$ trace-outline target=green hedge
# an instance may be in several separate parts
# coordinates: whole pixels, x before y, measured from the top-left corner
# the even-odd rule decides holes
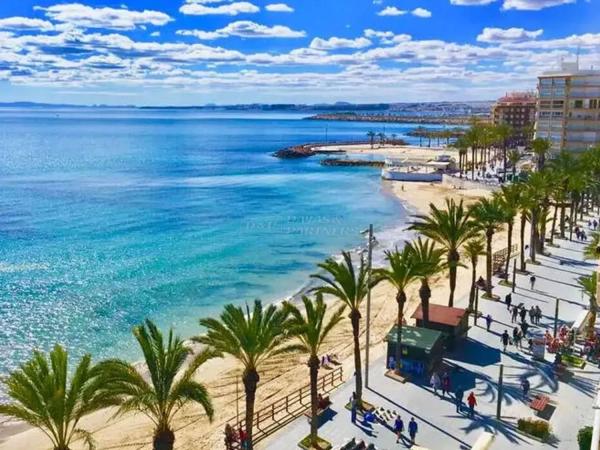
[[[591,446],[592,437],[593,429],[590,425],[582,428],[578,432],[577,439],[579,446],[579,450],[590,450]]]
[[[518,420],[518,429],[533,436],[537,437],[545,441],[549,437],[551,433],[551,429],[550,424],[546,421],[539,419],[524,418]]]

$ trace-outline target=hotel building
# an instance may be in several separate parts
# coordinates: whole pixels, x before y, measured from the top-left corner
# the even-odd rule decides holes
[[[536,126],[536,137],[549,139],[552,144],[551,149],[556,152],[563,150],[576,151],[583,151],[600,144],[600,70],[580,70],[577,63],[563,63],[560,70],[543,73],[538,79],[538,96]]]
[[[536,106],[536,98],[534,94],[529,92],[514,92],[507,94],[496,101],[492,108],[492,118],[493,124],[498,125],[505,124],[510,126],[514,131],[514,138],[517,144],[524,144],[527,138],[526,133],[529,128],[533,126],[535,122]]]

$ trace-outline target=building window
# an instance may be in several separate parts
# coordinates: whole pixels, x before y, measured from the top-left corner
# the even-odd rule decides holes
[[[583,108],[583,101],[581,100],[575,100],[574,103],[574,108]]]

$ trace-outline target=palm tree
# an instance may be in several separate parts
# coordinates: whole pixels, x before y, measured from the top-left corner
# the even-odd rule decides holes
[[[512,241],[515,219],[518,213],[521,200],[521,194],[524,187],[519,183],[514,183],[507,186],[501,186],[501,190],[496,192],[495,195],[498,199],[505,213],[505,218],[508,229],[507,238],[507,246],[508,252],[506,260],[504,273],[508,275],[509,269],[510,257],[511,253]]]
[[[370,141],[370,146],[372,150],[374,147],[374,141],[376,134],[374,131],[371,130],[367,132],[367,137],[368,137]]]
[[[537,158],[537,170],[540,171],[544,168],[546,158],[551,147],[551,143],[549,140],[542,138],[535,138],[531,143],[532,149],[535,154]]]
[[[385,146],[385,142],[386,136],[383,132],[376,133],[379,138],[379,145],[381,146]]]
[[[406,294],[406,290],[409,284],[418,278],[415,270],[414,259],[412,256],[412,247],[407,245],[402,250],[386,251],[386,258],[390,267],[386,269],[382,268],[374,270],[374,285],[382,281],[386,281],[393,285],[396,290],[396,301],[398,306],[397,315],[397,340],[395,360],[396,360],[396,372],[400,373],[401,348],[402,330],[404,309],[407,298]]]
[[[359,309],[362,302],[366,296],[369,288],[368,283],[368,269],[363,257],[356,272],[349,252],[342,252],[343,260],[339,262],[332,258],[328,258],[324,263],[319,264],[320,268],[324,270],[326,274],[314,274],[310,276],[322,281],[325,285],[314,288],[316,292],[333,296],[343,302],[349,310],[349,317],[351,321],[353,337],[355,373],[355,391],[357,400],[360,406],[362,399],[362,368],[359,335],[361,315]]]
[[[457,269],[460,264],[460,255],[459,250],[462,245],[476,234],[477,230],[472,220],[470,212],[463,204],[462,199],[458,204],[452,199],[446,199],[446,205],[445,209],[439,209],[432,202],[430,205],[430,210],[428,215],[416,215],[416,220],[411,223],[409,229],[414,230],[431,239],[441,245],[446,252],[447,265],[449,269],[449,273],[450,293],[448,305],[453,306],[457,274]]]
[[[585,247],[584,252],[584,257],[587,259],[598,259],[599,261],[596,271],[597,274],[600,274],[600,232],[593,232],[591,236],[591,242]],[[600,284],[597,284],[596,289],[596,299],[600,298]],[[597,275],[597,280],[600,279],[600,276]]]
[[[516,173],[517,165],[521,158],[520,152],[516,149],[515,149],[508,152],[508,160],[511,164],[512,168],[512,178],[514,182],[516,175]]]
[[[309,355],[308,363],[310,375],[311,409],[310,434],[311,447],[317,448],[318,440],[317,432],[318,389],[319,353],[325,340],[333,328],[343,319],[344,305],[335,311],[332,316],[326,319],[327,307],[321,294],[317,294],[315,301],[305,296],[302,297],[305,312],[304,316],[294,304],[285,301],[284,306],[290,316],[289,327],[290,333],[298,342],[289,348]]]
[[[509,139],[515,134],[511,126],[507,124],[501,124],[497,126],[496,125],[495,130],[496,134],[502,145],[502,153],[504,169],[502,180],[503,182],[506,181],[507,151],[507,148]]]
[[[103,389],[107,378],[102,363],[93,366],[90,354],[83,356],[69,378],[68,357],[67,351],[57,343],[48,355],[35,350],[31,359],[12,372],[3,380],[7,394],[14,402],[0,405],[0,414],[21,420],[41,430],[50,440],[54,450],[69,450],[69,445],[76,439],[82,439],[90,449],[95,448],[91,433],[78,427],[84,416],[118,403],[118,398],[112,393]]]
[[[183,368],[192,353],[181,338],[174,335],[173,330],[169,330],[166,342],[162,333],[152,321],[146,320],[144,324],[134,327],[133,334],[142,351],[149,376],[149,382],[130,363],[120,360],[109,360],[105,362],[106,371],[111,375],[107,390],[120,398],[121,403],[117,415],[135,411],[145,415],[154,423],[153,450],[173,450],[175,439],[172,422],[175,416],[181,408],[190,403],[198,403],[212,422],[214,412],[210,396],[205,386],[193,379],[199,368],[212,356],[210,352],[205,351],[193,356],[187,367]]]
[[[253,421],[256,392],[260,380],[259,371],[262,365],[271,358],[286,351],[283,345],[288,336],[286,332],[288,328],[288,312],[273,305],[263,308],[261,301],[256,299],[252,312],[247,304],[245,309],[231,304],[226,305],[219,318],[206,318],[200,319],[200,325],[207,329],[206,334],[194,337],[194,341],[207,345],[210,351],[216,356],[230,355],[239,361],[243,366],[242,380],[244,385],[246,406],[245,419],[248,449],[253,450]]]
[[[523,198],[525,199],[524,206],[529,210],[531,228],[530,245],[530,257],[532,262],[536,264],[536,252],[544,250],[541,241],[544,237],[540,234],[540,224],[546,217],[544,213],[546,207],[549,200],[549,189],[553,181],[547,170],[532,173],[525,185],[525,189],[523,193]]]
[[[419,290],[419,294],[421,302],[423,315],[423,326],[427,328],[429,320],[429,300],[431,296],[431,290],[429,284],[430,278],[446,269],[447,265],[443,260],[445,251],[444,249],[436,248],[434,240],[423,240],[420,236],[417,240],[407,244],[410,248],[412,255],[416,276],[421,282],[421,286]]]
[[[494,233],[500,229],[501,224],[506,223],[506,215],[501,203],[497,197],[491,199],[483,198],[471,207],[471,214],[477,225],[485,233],[486,239],[486,296],[492,297],[491,285],[492,279],[492,241]]]
[[[470,292],[469,297],[469,311],[473,310],[474,303],[476,290],[475,290],[477,270],[477,264],[480,256],[486,255],[485,248],[485,242],[479,237],[477,237],[472,239],[465,244],[463,248],[464,255],[470,260],[472,269],[472,276]]]
[[[587,330],[588,338],[592,338],[595,332],[594,328],[596,321],[598,306],[597,301],[598,279],[598,273],[594,271],[591,275],[579,277],[577,281],[583,292],[583,293],[587,295],[589,299],[589,309],[590,315]]]

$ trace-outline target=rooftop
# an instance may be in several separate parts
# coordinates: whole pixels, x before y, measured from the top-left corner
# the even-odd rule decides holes
[[[406,346],[418,348],[429,351],[443,335],[440,331],[425,328],[408,326],[403,326],[402,331],[402,344]],[[387,342],[397,343],[397,325],[394,325],[391,329],[386,338]]]
[[[450,326],[457,326],[465,315],[467,310],[460,308],[455,308],[442,305],[430,304],[429,311],[429,321]],[[413,313],[412,318],[419,320],[422,320],[422,305],[419,305],[416,311]]]

